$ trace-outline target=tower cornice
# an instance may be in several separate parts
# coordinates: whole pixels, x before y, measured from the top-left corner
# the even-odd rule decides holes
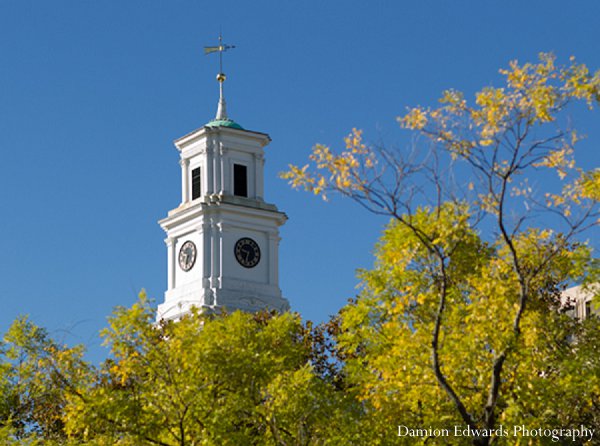
[[[286,222],[288,218],[284,212],[278,210],[275,205],[256,200],[246,199],[227,195],[223,196],[219,195],[215,195],[208,197],[204,197],[196,203],[183,205],[170,211],[167,217],[158,222],[162,228],[166,231],[172,227],[196,218],[200,215],[209,216],[219,213],[223,211],[233,214],[237,214],[259,218],[264,218],[277,221],[277,225],[280,226]]]
[[[174,145],[180,152],[187,146],[203,138],[207,138],[211,135],[221,134],[239,138],[250,139],[258,141],[262,147],[268,145],[271,140],[269,135],[261,132],[224,127],[219,127],[203,126],[175,140]]]

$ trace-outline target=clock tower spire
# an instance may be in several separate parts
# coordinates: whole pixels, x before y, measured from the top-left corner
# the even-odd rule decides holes
[[[288,219],[277,207],[264,201],[264,148],[271,140],[266,133],[247,130],[227,116],[222,84],[226,78],[222,69],[222,52],[235,47],[223,44],[221,36],[217,47],[204,47],[205,54],[219,51],[220,69],[218,76],[220,98],[215,119],[175,141],[175,146],[179,153],[181,170],[181,204],[158,222],[166,233],[167,257],[167,289],[164,302],[158,306],[157,319],[178,319],[193,307],[212,312],[222,309],[252,311],[267,309],[282,311],[289,309],[288,301],[282,297],[278,277],[279,227]]]

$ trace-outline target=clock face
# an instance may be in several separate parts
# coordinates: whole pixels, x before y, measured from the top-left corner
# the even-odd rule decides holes
[[[191,241],[186,241],[180,249],[178,259],[180,268],[184,271],[189,271],[193,266],[195,262],[197,252],[195,244]]]
[[[240,238],[236,243],[234,248],[234,252],[236,259],[241,266],[248,268],[253,268],[259,263],[261,254],[260,249],[257,243],[253,240],[249,238]]]

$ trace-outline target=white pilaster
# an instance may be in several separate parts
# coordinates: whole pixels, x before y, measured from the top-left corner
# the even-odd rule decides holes
[[[255,182],[254,187],[256,199],[263,200],[264,192],[264,168],[263,170],[264,162],[264,156],[261,154],[254,154],[254,167],[255,172],[254,176]]]
[[[202,248],[203,264],[202,279],[203,287],[206,288],[210,287],[210,281],[212,270],[212,262],[211,249]],[[212,230],[211,225],[209,221],[204,220],[201,227],[202,234],[201,235],[203,247],[211,247]]]
[[[233,192],[230,188],[230,167],[226,157],[227,149],[220,142],[219,151],[219,161],[220,167],[219,172],[220,174],[218,179],[220,186],[220,194],[228,193],[232,194]]]
[[[224,227],[223,223],[220,221],[216,223],[217,233],[217,247],[216,251],[217,255],[216,267],[217,287],[221,288],[222,284],[223,276],[223,249]]]
[[[174,243],[174,239],[168,236],[165,240],[167,247],[167,270],[168,274],[167,281],[167,289],[170,290],[175,287],[175,270],[174,270],[176,262],[175,260]]]
[[[220,274],[221,238],[220,229],[217,222],[212,218],[210,223],[211,241],[211,247],[210,251],[212,255],[211,256],[210,265],[211,263],[210,286],[212,288],[216,288],[219,282]]]
[[[207,195],[214,194],[216,190],[214,182],[215,162],[214,158],[215,148],[214,140],[210,137],[207,141],[206,151],[206,173]]]
[[[182,181],[181,185],[182,189],[182,204],[187,203],[189,200],[189,159],[182,158],[184,159],[180,159],[180,164],[182,172]]]
[[[274,284],[278,284],[278,247],[280,239],[277,232],[271,232],[268,237],[269,259],[269,283]]]

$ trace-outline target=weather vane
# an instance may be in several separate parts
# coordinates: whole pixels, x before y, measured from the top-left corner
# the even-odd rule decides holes
[[[224,97],[223,88],[223,82],[227,79],[223,72],[222,59],[223,52],[236,47],[233,45],[229,45],[223,44],[222,36],[220,32],[219,37],[219,46],[214,46],[204,47],[204,51],[205,55],[215,52],[219,52],[219,72],[217,75],[217,81],[219,82],[220,90],[220,96],[216,118],[218,120],[227,120],[226,105]]]
[[[222,37],[219,33],[219,46],[212,46],[204,47],[204,51],[205,55],[215,52],[219,52],[219,75],[224,76],[222,64],[222,58],[223,52],[236,47],[233,45],[229,45],[223,44]]]

